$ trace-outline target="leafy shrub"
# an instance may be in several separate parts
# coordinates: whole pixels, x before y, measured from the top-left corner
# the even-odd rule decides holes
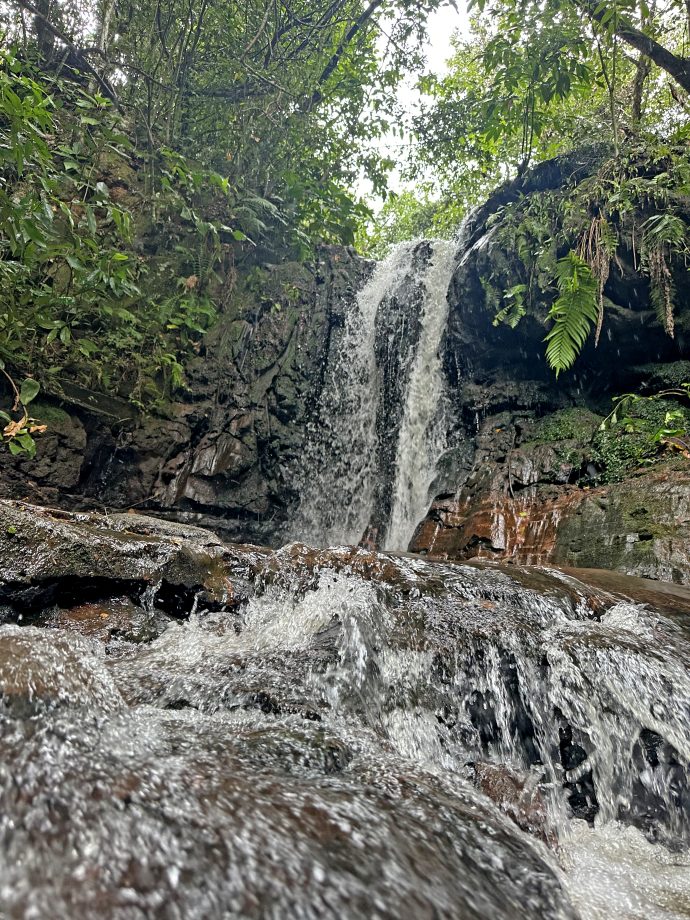
[[[686,455],[690,455],[690,443],[687,436],[690,431],[690,408],[677,400],[687,401],[690,396],[690,385],[684,384],[676,390],[666,390],[648,397],[630,393],[616,398],[614,410],[603,422],[593,440],[592,461],[602,469],[601,479],[608,482],[616,481],[624,477],[626,473],[642,464],[651,464],[662,457],[666,449],[679,449]]]
[[[0,360],[13,377],[31,374],[50,388],[50,377],[66,376],[88,387],[118,392],[141,405],[163,399],[183,383],[182,364],[215,319],[216,306],[212,293],[214,274],[223,254],[221,236],[225,233],[233,240],[247,240],[238,223],[229,227],[230,191],[221,176],[193,169],[186,161],[162,150],[157,165],[159,188],[150,198],[151,215],[132,162],[133,151],[125,121],[108,100],[70,81],[40,75],[6,49],[0,59]],[[226,202],[224,219],[206,220],[195,208],[203,193],[208,199],[209,191]],[[148,224],[161,236],[163,252],[144,256],[138,236]]]
[[[598,479],[603,482],[616,482],[624,478],[626,474],[637,468],[644,463],[650,461],[658,454],[659,446],[653,439],[650,432],[643,430],[627,431],[619,429],[610,429],[598,432],[594,437],[590,454],[591,462],[601,470]]]

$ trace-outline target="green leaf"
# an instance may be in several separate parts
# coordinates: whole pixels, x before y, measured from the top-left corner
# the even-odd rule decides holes
[[[554,320],[554,325],[545,338],[547,343],[546,356],[549,364],[558,376],[560,372],[568,369],[573,365],[598,317],[599,307],[597,283],[588,265],[572,251],[566,257],[558,261],[556,269],[556,279],[559,291],[559,295],[550,310],[548,317]]]
[[[40,384],[32,378],[27,378],[21,383],[20,394],[20,401],[25,406],[32,402],[38,394],[40,390]]]
[[[23,434],[14,438],[9,441],[9,448],[11,453],[16,456],[25,453],[30,460],[36,455],[36,444],[33,438],[28,434]]]
[[[76,271],[84,271],[84,266],[82,262],[74,256],[69,253],[65,254],[65,260],[70,267]]]

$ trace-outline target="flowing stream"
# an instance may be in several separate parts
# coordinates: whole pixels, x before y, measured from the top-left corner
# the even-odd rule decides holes
[[[247,600],[222,609],[162,614],[153,591],[136,603],[122,597],[69,610],[49,606],[26,621],[0,626],[0,916],[11,918],[452,918],[476,920],[675,920],[690,916],[690,669],[690,644],[681,624],[640,604],[615,600],[557,572],[464,565],[451,566],[345,548],[316,552],[296,544],[265,556],[246,551],[246,571],[229,571],[232,581],[249,585]]]
[[[432,243],[406,242],[396,247],[385,261],[376,266],[373,276],[346,317],[345,325],[329,359],[325,385],[302,465],[301,504],[290,530],[293,537],[321,546],[357,543],[367,531],[374,543],[389,549],[406,550],[416,526],[428,508],[436,464],[445,447],[445,385],[439,352],[448,317],[448,290],[459,247],[456,242],[438,241]]]

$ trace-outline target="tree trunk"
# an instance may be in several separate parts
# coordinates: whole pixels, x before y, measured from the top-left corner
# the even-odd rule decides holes
[[[36,34],[38,50],[44,60],[50,60],[54,49],[55,39],[53,33],[49,28],[50,14],[50,0],[37,0],[36,7],[36,12],[34,15],[34,26]]]
[[[635,131],[638,129],[642,118],[642,114],[645,81],[649,75],[651,68],[651,63],[650,59],[640,54],[636,64],[636,70],[633,85],[632,108],[632,126]]]

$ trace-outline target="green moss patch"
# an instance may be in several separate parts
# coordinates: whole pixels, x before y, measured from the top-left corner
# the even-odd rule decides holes
[[[603,418],[588,410],[580,408],[568,408],[549,415],[537,421],[532,432],[531,441],[536,442],[577,441],[588,444],[600,426]]]

